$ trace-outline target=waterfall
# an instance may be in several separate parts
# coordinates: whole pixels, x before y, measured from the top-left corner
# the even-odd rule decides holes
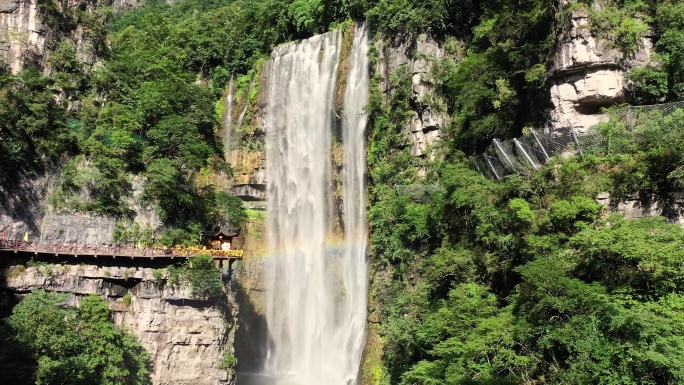
[[[235,84],[233,75],[231,79],[229,84],[228,93],[227,93],[224,106],[225,115],[224,122],[224,153],[225,159],[230,159],[231,142],[232,126],[232,110],[233,106],[234,90]]]
[[[255,79],[251,79],[247,94],[245,97],[245,105],[241,113],[240,114],[236,123],[236,129],[238,132],[242,128],[242,124],[245,117],[247,111],[250,106],[250,100],[249,96],[252,92],[254,88],[255,83]]]
[[[368,40],[366,27],[357,27],[350,55],[342,121],[344,154],[343,159],[343,190],[344,238],[336,241],[327,205],[333,192],[330,188],[332,179],[331,147],[334,129],[335,88],[343,41],[341,31],[334,31],[299,42],[283,45],[275,49],[265,68],[269,90],[265,119],[267,168],[267,234],[270,259],[266,267],[268,288],[266,315],[271,342],[264,373],[280,384],[313,385],[354,385],[357,379],[365,337],[367,283],[366,263],[365,174],[365,155],[364,134],[366,119],[363,109],[367,103],[369,85],[367,56]]]
[[[346,291],[343,304],[346,310],[341,313],[339,323],[347,328],[342,331],[343,347],[347,360],[345,368],[350,381],[354,385],[362,355],[365,339],[365,332],[367,304],[367,282],[366,243],[367,237],[365,187],[366,154],[365,149],[365,130],[367,122],[365,111],[369,96],[368,30],[364,28],[357,28],[353,42],[345,96],[343,122],[343,140],[344,148],[343,181],[344,225],[344,287]]]

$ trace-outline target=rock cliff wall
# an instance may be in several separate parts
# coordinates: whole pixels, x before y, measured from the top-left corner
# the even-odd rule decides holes
[[[0,60],[6,62],[12,73],[18,73],[23,67],[25,62],[29,61],[42,60],[45,50],[47,30],[39,18],[37,0],[0,0]]]
[[[571,13],[565,31],[560,35],[553,65],[550,83],[550,91],[553,108],[550,114],[550,126],[555,129],[573,127],[580,132],[584,132],[594,124],[607,120],[607,116],[601,113],[600,109],[614,104],[628,101],[628,81],[625,74],[631,69],[648,64],[653,46],[652,38],[646,37],[641,40],[640,48],[633,54],[625,54],[617,49],[608,47],[592,33],[588,12],[580,7]]]
[[[154,278],[154,269],[148,268],[117,266],[103,266],[88,264],[46,264],[18,269],[16,264],[8,263],[3,270],[4,281],[0,281],[0,289],[5,299],[37,289],[68,293],[66,305],[77,306],[82,296],[97,295],[107,299],[116,325],[131,332],[138,337],[143,347],[150,353],[152,368],[151,382],[156,385],[227,385],[236,383],[234,367],[221,368],[225,354],[235,354],[232,347],[237,325],[237,309],[231,294],[221,303],[212,303],[194,298],[187,288],[158,287],[167,278],[166,273],[159,279]],[[124,296],[130,296],[130,305],[124,301]]]
[[[409,122],[401,131],[407,136],[413,156],[423,156],[428,154],[430,148],[441,136],[443,127],[448,124],[449,118],[444,101],[436,97],[430,73],[434,62],[445,57],[445,51],[436,41],[424,34],[414,37],[394,40],[380,39],[376,40],[377,60],[375,74],[378,78],[380,89],[386,102],[388,101],[392,90],[390,79],[391,75],[404,66],[411,77],[411,87],[412,91],[411,102],[413,112]]]
[[[117,218],[73,211],[56,210],[50,202],[55,190],[55,176],[48,174],[44,177],[36,178],[22,177],[18,182],[10,184],[0,184],[0,232],[10,239],[21,239],[28,233],[29,241],[36,242],[74,244],[105,245],[114,243],[113,232],[117,222]],[[143,190],[143,182],[140,178],[131,180],[132,195],[129,199],[129,207],[134,214],[132,219],[139,224],[141,228],[148,228],[154,230],[159,230],[162,224],[153,207],[144,206],[140,204],[140,196]]]
[[[239,327],[235,337],[235,346],[236,356],[238,360],[237,369],[238,373],[250,373],[259,372],[266,357],[269,338],[265,315],[266,288],[265,283],[265,264],[268,263],[266,252],[266,238],[265,217],[259,214],[255,217],[246,219],[241,226],[242,232],[235,242],[235,247],[244,250],[244,259],[235,264],[234,281],[233,285],[240,311],[238,318]]]

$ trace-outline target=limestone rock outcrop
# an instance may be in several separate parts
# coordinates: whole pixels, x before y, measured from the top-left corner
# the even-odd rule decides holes
[[[414,156],[422,156],[427,155],[429,149],[441,136],[441,129],[448,123],[449,119],[444,102],[435,97],[434,86],[431,79],[430,73],[434,61],[444,58],[444,49],[436,42],[424,33],[414,39],[410,38],[388,42],[379,39],[376,44],[378,55],[376,73],[380,78],[380,88],[384,95],[385,101],[389,100],[391,90],[390,75],[405,65],[411,77],[411,83],[412,93],[411,100],[414,112],[409,124],[405,127],[403,132],[407,135],[411,147],[411,151]]]
[[[675,193],[668,196],[660,196],[648,193],[644,196],[639,192],[627,197],[616,199],[607,192],[602,192],[597,195],[596,200],[599,204],[605,205],[609,212],[624,214],[624,219],[632,219],[662,216],[666,218],[671,223],[675,223],[684,226],[684,194],[680,193]]]
[[[230,163],[233,168],[233,175],[231,189],[231,193],[247,201],[266,201],[265,153],[262,151],[250,151],[239,149],[231,151]]]
[[[568,26],[559,38],[558,48],[555,57],[550,90],[553,107],[550,116],[552,128],[558,129],[572,127],[582,133],[593,125],[608,118],[605,114],[600,113],[600,108],[626,101],[628,84],[626,73],[631,69],[648,64],[653,45],[652,39],[648,37],[642,38],[639,50],[633,54],[626,54],[605,44],[592,34],[588,11],[578,8],[570,14]]]
[[[46,29],[40,20],[38,12],[38,0],[0,0],[0,61],[5,61],[12,73],[18,73],[23,67],[25,62],[41,59],[44,55],[46,39]]]
[[[237,324],[237,311],[232,295],[228,295],[227,302],[219,305],[194,298],[187,288],[159,287],[159,279],[155,279],[152,268],[138,268],[118,266],[66,265],[57,264],[28,267],[20,273],[9,273],[14,268],[10,265],[3,273],[6,278],[0,285],[0,289],[14,293],[25,293],[34,289],[41,289],[68,294],[65,304],[76,307],[83,296],[95,294],[107,299],[116,325],[136,335],[143,346],[150,354],[152,366],[151,380],[154,385],[228,385],[236,382],[234,368],[221,368],[225,353],[234,354],[232,346]],[[130,295],[130,305],[122,300],[125,295]]]
[[[120,12],[132,9],[144,3],[143,1],[137,0],[114,0],[112,4],[112,11],[115,12]]]

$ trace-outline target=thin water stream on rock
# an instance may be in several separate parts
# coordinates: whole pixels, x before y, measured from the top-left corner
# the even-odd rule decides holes
[[[226,96],[225,102],[224,135],[224,153],[226,159],[230,159],[231,144],[232,136],[232,115],[234,92],[235,83],[233,75],[231,76],[228,92]]]

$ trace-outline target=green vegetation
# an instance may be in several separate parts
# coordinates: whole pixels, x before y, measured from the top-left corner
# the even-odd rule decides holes
[[[665,116],[656,111],[628,121],[620,108],[612,110],[613,119],[594,128],[597,139],[583,158],[557,159],[529,176],[511,175],[502,184],[487,180],[472,170],[466,156],[488,144],[491,138],[517,136],[525,126],[542,125],[548,86],[546,78],[556,36],[570,10],[587,4],[570,4],[564,11],[541,1],[519,2],[479,2],[479,17],[472,18],[472,34],[448,32],[465,42],[464,58],[456,63],[451,57],[437,63],[432,74],[439,96],[445,97],[452,120],[432,162],[412,157],[401,132],[412,111],[410,73],[404,67],[389,76],[391,95],[385,103],[375,80],[371,95],[368,163],[372,268],[375,272],[373,316],[382,320],[379,329],[384,346],[384,375],[374,381],[385,384],[512,384],[529,383],[666,384],[684,381],[678,362],[684,353],[684,338],[677,310],[684,294],[680,263],[684,258],[676,247],[684,235],[684,229],[661,218],[627,219],[610,215],[595,201],[599,192],[609,192],[613,206],[627,198],[638,198],[643,205],[658,204],[668,217],[680,214],[675,203],[684,178],[681,154],[683,113],[679,111]],[[647,23],[653,29],[654,10],[662,14],[672,3],[636,6],[636,2],[619,2],[590,13],[599,39],[609,40],[628,55],[638,48]],[[679,81],[674,75],[682,64],[671,67],[657,65],[632,72],[636,101],[649,102],[676,99]],[[439,24],[424,25],[429,19],[410,15],[426,3],[401,4],[389,1],[379,3],[399,7],[382,15],[394,21],[378,27],[405,31],[407,23],[418,23],[418,29],[442,33]],[[440,185],[427,202],[398,193],[395,185]],[[672,28],[668,34],[679,34],[682,27]],[[426,170],[428,176],[418,177],[419,168]],[[665,51],[662,38],[655,49]]]
[[[213,258],[209,255],[199,255],[189,260],[182,274],[189,283],[193,294],[203,298],[216,298],[221,294],[223,286],[221,279],[221,273],[219,269],[215,267]]]
[[[122,220],[117,222],[113,232],[113,240],[118,243],[129,244],[144,247],[152,246],[153,236],[153,231],[149,228],[141,228],[139,223],[128,220]]]
[[[123,296],[122,301],[124,306],[128,308],[131,304],[132,302],[132,298],[130,294],[131,293],[127,293]]]
[[[215,58],[204,58],[226,39],[224,35],[204,51],[185,39],[196,35],[192,30],[201,25],[204,33],[208,33],[209,20],[196,20],[192,7],[181,10],[183,22],[163,16],[147,15],[139,25],[127,25],[119,18],[108,33],[103,24],[111,15],[106,9],[72,8],[65,10],[51,0],[41,1],[41,16],[55,33],[66,35],[78,24],[86,26],[91,43],[111,41],[111,47],[94,48],[94,54],[105,61],[103,65],[90,67],[79,61],[76,47],[67,40],[50,47],[51,77],[45,76],[36,68],[30,66],[16,77],[1,71],[0,80],[0,161],[9,166],[2,184],[13,184],[22,173],[39,174],[56,166],[63,166],[61,184],[51,201],[58,207],[114,215],[125,221],[131,216],[128,206],[134,175],[145,181],[142,202],[154,205],[168,228],[185,232],[175,234],[175,241],[219,223],[238,223],[245,215],[239,202],[210,184],[198,182],[197,175],[203,170],[230,174],[231,170],[223,158],[223,147],[214,133],[219,124],[213,113],[213,104],[225,86],[226,70],[200,75],[216,78],[216,83],[196,82],[197,74],[216,67]],[[239,61],[243,69],[254,61],[231,53],[226,56]],[[265,42],[257,52],[261,54],[270,46]],[[119,233],[123,241],[131,234]],[[83,192],[87,192],[87,199],[82,201]],[[249,53],[256,61],[257,53]],[[231,19],[231,14],[226,14],[226,21]],[[234,5],[233,12],[241,13]]]
[[[611,193],[614,204],[625,198],[641,196],[644,204],[658,203],[666,213],[677,215],[672,203],[680,187],[682,158],[678,149],[684,141],[679,128],[684,121],[684,113],[680,111],[664,117],[656,113],[640,116],[631,135],[617,110],[614,119],[596,128],[599,145],[585,152],[585,158],[558,159],[530,176],[510,176],[503,184],[486,180],[458,159],[433,166],[429,178],[437,178],[443,189],[434,193],[429,203],[414,202],[385,183],[372,183],[373,204],[370,213],[374,269],[389,272],[389,278],[379,283],[379,310],[382,314],[381,331],[385,345],[384,361],[390,376],[389,383],[412,384],[537,383],[677,383],[684,380],[679,363],[684,353],[684,338],[677,310],[684,294],[681,264],[684,257],[678,247],[684,239],[684,229],[661,218],[623,219],[619,216],[607,216],[594,197],[603,190]],[[387,177],[404,183],[412,178],[410,173],[385,171],[396,162],[371,167],[372,178]]]
[[[634,50],[642,36],[649,32],[655,35],[655,53],[651,58],[651,63],[647,67],[633,70],[629,77],[635,82],[633,90],[636,101],[640,103],[655,103],[670,100],[681,100],[684,96],[684,69],[681,64],[684,53],[684,4],[679,1],[654,1],[633,0],[624,2],[624,7],[620,8],[620,2],[602,12],[609,16],[598,18],[606,21],[600,25],[608,29],[607,40],[614,40],[618,46]]]
[[[154,283],[156,288],[159,290],[163,287],[164,282],[163,281],[163,270],[161,269],[156,269],[151,273],[153,273]]]
[[[644,204],[658,203],[666,217],[680,214],[676,202],[684,184],[684,112],[643,114],[628,122],[617,108],[612,119],[593,128],[599,140],[581,158],[555,159],[536,173],[511,176],[498,184],[471,170],[467,156],[484,148],[492,139],[518,136],[524,128],[544,125],[549,104],[548,82],[555,46],[574,9],[585,8],[592,23],[589,28],[605,46],[619,48],[629,61],[647,34],[656,38],[652,65],[630,71],[632,97],[638,104],[678,100],[684,98],[684,1],[612,0],[595,7],[591,1],[499,0],[472,1],[422,0],[187,0],[172,6],[156,0],[136,10],[111,17],[108,30],[102,27],[110,12],[83,9],[63,13],[51,0],[41,0],[42,20],[65,36],[79,23],[92,26],[90,39],[108,44],[96,44],[101,66],[87,67],[78,61],[75,46],[67,41],[50,47],[52,71],[49,77],[31,66],[17,76],[0,73],[0,162],[9,166],[0,183],[11,183],[20,172],[37,175],[56,164],[62,165],[61,185],[54,204],[121,217],[114,234],[119,242],[172,245],[195,243],[206,226],[260,217],[210,183],[209,173],[229,173],[216,132],[223,105],[219,102],[230,78],[235,76],[238,98],[250,108],[240,134],[248,150],[262,149],[251,122],[261,64],[275,45],[348,24],[350,20],[369,19],[375,37],[411,38],[424,31],[446,46],[448,55],[434,64],[431,77],[451,119],[433,159],[412,157],[402,130],[413,112],[410,68],[401,67],[388,76],[391,92],[384,96],[374,78],[369,107],[368,162],[374,310],[383,344],[382,363],[370,369],[375,384],[670,384],[684,382],[681,364],[684,353],[684,276],[681,267],[684,230],[662,218],[627,219],[611,215],[595,201],[598,193],[609,192],[612,205],[636,196]],[[221,294],[220,273],[209,256],[199,256],[185,266],[168,268],[167,284],[189,283],[195,296],[213,298]],[[58,315],[44,322],[64,323],[65,332],[18,340],[40,380],[62,373],[41,355],[52,350],[32,342],[69,335],[80,311],[54,307]],[[168,229],[156,239],[131,221],[126,203],[135,176],[145,180],[143,202],[154,204]],[[398,193],[395,185],[440,185],[426,201]],[[89,384],[105,363],[91,359],[77,365]],[[57,353],[86,354],[93,352],[71,344]],[[58,303],[44,293],[32,297]],[[90,193],[86,202],[77,201],[82,191]],[[73,344],[88,344],[76,334]],[[226,368],[235,361],[227,354]],[[21,327],[10,319],[7,327]]]
[[[46,262],[36,261],[32,259],[27,262],[27,267],[35,267],[38,274],[42,275],[51,276],[53,272],[53,267],[55,266],[51,264]]]
[[[9,277],[16,277],[20,276],[24,274],[27,268],[23,265],[15,265],[17,266],[12,266],[9,271],[8,274]]]
[[[180,285],[188,285],[193,295],[203,299],[217,299],[222,295],[223,285],[221,281],[221,271],[214,264],[213,258],[210,255],[202,254],[190,259],[180,266],[169,266],[166,270],[167,275],[166,282],[171,288]],[[153,276],[155,285],[159,290],[164,286],[163,270],[157,269],[153,271]]]
[[[220,366],[223,369],[228,370],[234,367],[237,362],[237,358],[235,358],[229,349],[228,350],[227,348]]]
[[[85,297],[77,308],[64,307],[64,296],[35,290],[14,308],[12,316],[6,319],[0,330],[3,342],[0,346],[0,377],[3,383],[23,385],[33,384],[134,385],[150,384],[147,354],[133,336],[117,330],[110,318],[110,312],[103,300],[96,296]]]

